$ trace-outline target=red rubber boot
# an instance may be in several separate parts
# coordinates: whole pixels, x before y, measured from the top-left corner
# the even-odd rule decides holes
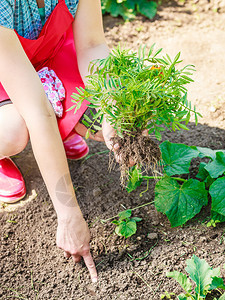
[[[89,150],[89,149],[86,143],[82,137],[75,132],[73,130],[64,142],[63,142],[67,158],[70,159],[75,160],[79,160],[83,158],[88,154]]]
[[[4,202],[5,203],[14,203],[22,199],[26,194],[26,190],[24,180],[18,168],[17,167],[10,158],[5,158],[0,160],[0,201]]]

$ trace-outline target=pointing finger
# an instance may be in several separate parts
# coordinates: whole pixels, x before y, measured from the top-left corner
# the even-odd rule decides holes
[[[95,283],[97,282],[97,273],[95,265],[92,257],[90,251],[88,254],[83,256],[84,261],[89,271],[91,278],[92,282]]]

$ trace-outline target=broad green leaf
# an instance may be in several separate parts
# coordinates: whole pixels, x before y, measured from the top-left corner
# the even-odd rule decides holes
[[[119,4],[115,1],[111,1],[113,0],[109,1],[108,1],[105,7],[106,11],[110,13],[112,16],[116,17],[122,13],[123,13],[123,8],[121,4]]]
[[[212,204],[211,209],[216,212],[224,216],[225,216],[225,175],[224,177],[217,179],[210,187],[209,192],[211,196],[212,200]]]
[[[124,1],[126,2],[124,3],[127,8],[130,9],[134,10],[135,8],[135,6],[137,2],[137,0],[126,0],[128,1]]]
[[[130,217],[132,213],[132,211],[133,210],[129,209],[118,213],[119,218],[122,220]]]
[[[123,236],[126,238],[131,236],[136,233],[137,227],[136,222],[129,220],[130,221],[126,222],[125,221],[117,227],[116,228],[115,230],[118,235]]]
[[[206,166],[205,167],[209,174],[212,178],[216,178],[225,173],[225,153],[221,152],[216,152],[216,159],[215,159]]]
[[[207,193],[204,183],[197,181],[199,180],[190,179],[180,186],[175,179],[166,176],[156,183],[155,190],[155,205],[157,210],[167,215],[172,227],[179,226],[185,223],[196,215],[201,210],[202,206],[207,205],[208,200]]]
[[[216,151],[213,150],[209,148],[203,147],[197,147],[197,149],[199,152],[199,156],[200,158],[207,157],[213,159],[217,158],[216,157]]]
[[[205,166],[208,164],[204,162],[201,162],[199,165],[199,170],[197,176],[196,174],[196,178],[198,178],[202,180],[203,182],[209,175],[206,169],[205,170]]]
[[[210,285],[209,290],[212,290],[220,288],[221,289],[225,290],[225,287],[223,279],[219,277],[213,277],[212,282]]]
[[[167,175],[172,176],[172,175],[189,173],[189,169],[190,165],[192,159],[198,156],[199,152],[193,147],[190,147],[186,145],[182,144],[171,143],[168,141],[164,141],[166,142],[161,143],[160,147],[162,155],[163,162],[165,166],[164,165],[164,169]]]
[[[211,176],[209,176],[204,180],[207,190],[216,179],[211,178]]]
[[[139,12],[143,15],[149,18],[150,19],[154,18],[157,12],[157,3],[153,1],[148,2],[146,1],[141,1],[140,5],[139,3],[138,6],[138,12]]]
[[[195,290],[198,295],[205,298],[204,291],[207,286],[211,284],[212,280],[212,269],[204,259],[201,259],[194,255],[193,255],[191,259],[186,260],[187,266],[185,270],[189,273],[191,279],[196,283],[196,287]]]
[[[181,273],[177,271],[172,271],[174,272],[169,272],[165,275],[168,277],[171,277],[175,279],[181,286],[186,292],[190,293],[192,290],[192,286],[190,281],[185,274]]]
[[[197,150],[200,152],[199,155],[200,158],[207,157],[212,159],[212,160],[216,159],[216,154],[217,152],[221,152],[225,153],[225,150],[213,150],[209,148],[203,147],[197,147]]]

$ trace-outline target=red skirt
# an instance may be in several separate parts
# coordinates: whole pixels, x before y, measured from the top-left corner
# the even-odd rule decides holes
[[[57,75],[62,82],[66,91],[66,99],[62,102],[64,110],[63,117],[57,119],[60,133],[63,140],[67,137],[79,120],[87,108],[88,102],[85,100],[75,115],[73,111],[67,111],[74,103],[71,102],[71,97],[72,93],[76,92],[76,87],[84,86],[83,82],[78,69],[76,54],[74,43],[72,23],[73,21],[73,17],[70,13],[64,1],[61,0],[57,5],[48,19],[42,30],[38,39],[34,40],[25,39],[17,34],[18,37],[27,55],[34,67],[37,71],[46,66],[54,70]],[[0,102],[9,98],[0,82]]]

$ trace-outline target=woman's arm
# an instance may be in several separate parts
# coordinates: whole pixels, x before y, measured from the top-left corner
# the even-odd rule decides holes
[[[75,44],[77,55],[78,64],[80,73],[85,84],[86,82],[86,76],[89,75],[88,68],[89,65],[92,60],[106,58],[109,54],[109,49],[106,43],[103,29],[101,7],[101,0],[80,0],[79,3],[78,8],[73,26]]]
[[[25,121],[30,135],[33,151],[49,193],[55,207],[58,218],[57,245],[64,250],[67,257],[71,255],[75,261],[79,261],[82,255],[90,271],[92,279],[97,277],[96,271],[90,253],[89,246],[90,234],[76,200],[70,176],[66,157],[63,145],[58,128],[55,115],[51,106],[47,100],[42,84],[35,70],[28,59],[14,31],[0,26],[0,80],[16,108]]]

